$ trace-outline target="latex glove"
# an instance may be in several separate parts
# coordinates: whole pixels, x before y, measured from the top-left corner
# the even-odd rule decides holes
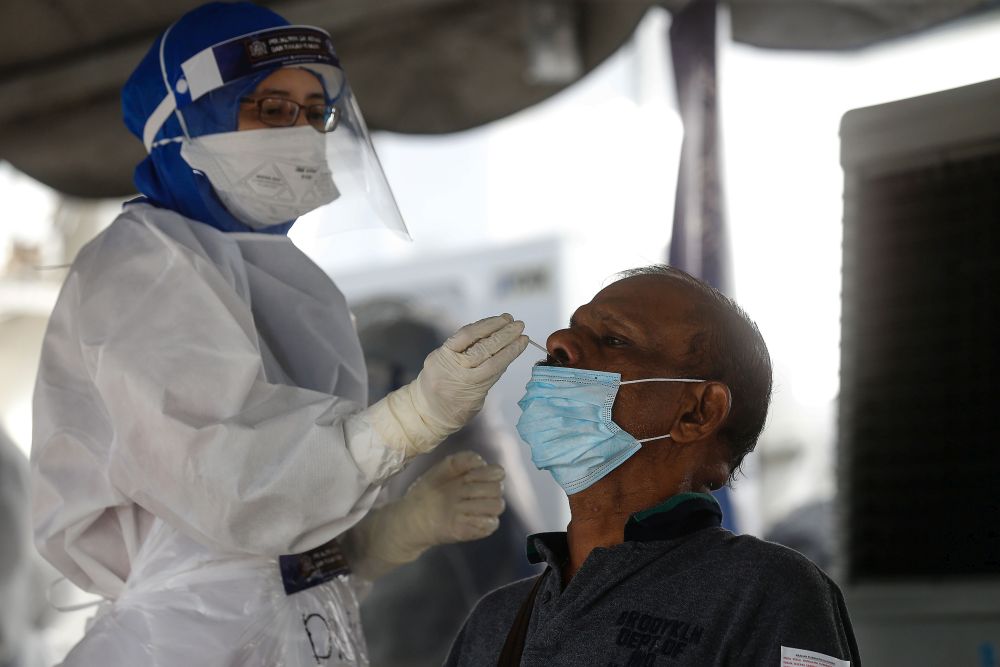
[[[525,325],[508,314],[486,318],[461,328],[425,359],[423,368],[413,382],[389,394],[365,411],[366,418],[390,447],[403,450],[407,458],[429,451],[471,419],[482,407],[487,393],[511,362],[524,351],[528,343],[527,336],[521,335]]]
[[[423,551],[434,545],[479,539],[492,534],[499,525],[499,516],[505,508],[502,492],[503,468],[498,465],[488,465],[476,452],[464,451],[449,456],[435,465],[413,483],[402,498],[372,511],[344,537],[343,544],[353,571],[370,581],[405,563],[415,560]]]

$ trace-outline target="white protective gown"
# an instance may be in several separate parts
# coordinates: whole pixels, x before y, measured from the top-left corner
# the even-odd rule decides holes
[[[284,236],[226,233],[148,204],[129,204],[114,223],[81,251],[68,274],[46,333],[34,399],[33,476],[35,541],[40,551],[76,585],[110,599],[63,665],[226,666],[367,665],[351,577],[344,575],[299,593],[285,595],[276,556],[307,551],[343,534],[371,508],[382,481],[402,466],[403,453],[387,448],[365,420],[366,376],[361,350],[344,297],[328,277]]]

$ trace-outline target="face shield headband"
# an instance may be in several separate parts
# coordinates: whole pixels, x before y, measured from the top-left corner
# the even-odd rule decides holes
[[[184,109],[207,94],[228,84],[282,67],[304,66],[321,78],[329,103],[336,101],[344,88],[345,78],[328,33],[317,28],[306,26],[283,26],[253,32],[220,42],[197,53],[181,63],[179,70],[168,72],[164,58],[164,48],[171,30],[167,30],[160,42],[160,70],[167,93],[147,119],[142,132],[142,139],[148,153],[158,145],[181,140],[182,137],[155,138],[167,120],[175,112],[184,136],[191,138],[182,113]]]

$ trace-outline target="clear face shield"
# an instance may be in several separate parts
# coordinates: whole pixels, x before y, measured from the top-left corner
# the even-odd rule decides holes
[[[322,239],[334,233],[367,228],[386,228],[408,241],[410,237],[371,141],[368,130],[355,97],[345,81],[341,96],[335,104],[337,114],[336,127],[322,135],[325,140],[325,156],[335,191],[335,198],[328,204],[318,208],[296,222],[294,228],[296,239]]]
[[[338,232],[366,228],[385,228],[406,239],[410,238],[371,142],[366,124],[326,32],[312,27],[287,26],[249,34],[217,44],[196,54],[182,64],[183,78],[173,85],[175,106],[185,136],[174,139],[182,142],[181,154],[191,167],[205,175],[229,213],[256,230],[308,215],[294,224],[296,238],[319,239]],[[237,88],[239,80],[258,82],[235,102],[239,103],[238,131],[209,134],[191,133],[184,119],[184,108],[205,97],[209,100]],[[148,137],[155,136],[158,124],[145,132]]]

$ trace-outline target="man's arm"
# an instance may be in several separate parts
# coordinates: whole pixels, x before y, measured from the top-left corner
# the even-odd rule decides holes
[[[827,662],[817,659],[816,665],[836,667],[860,667],[861,660],[845,601],[839,587],[821,570],[803,557],[796,554],[794,559],[782,558],[771,565],[778,574],[764,595],[755,618],[750,621],[754,627],[749,636],[746,646],[739,654],[738,664],[755,667],[762,665],[800,665],[791,658],[797,654],[803,659],[811,653],[826,658]]]

